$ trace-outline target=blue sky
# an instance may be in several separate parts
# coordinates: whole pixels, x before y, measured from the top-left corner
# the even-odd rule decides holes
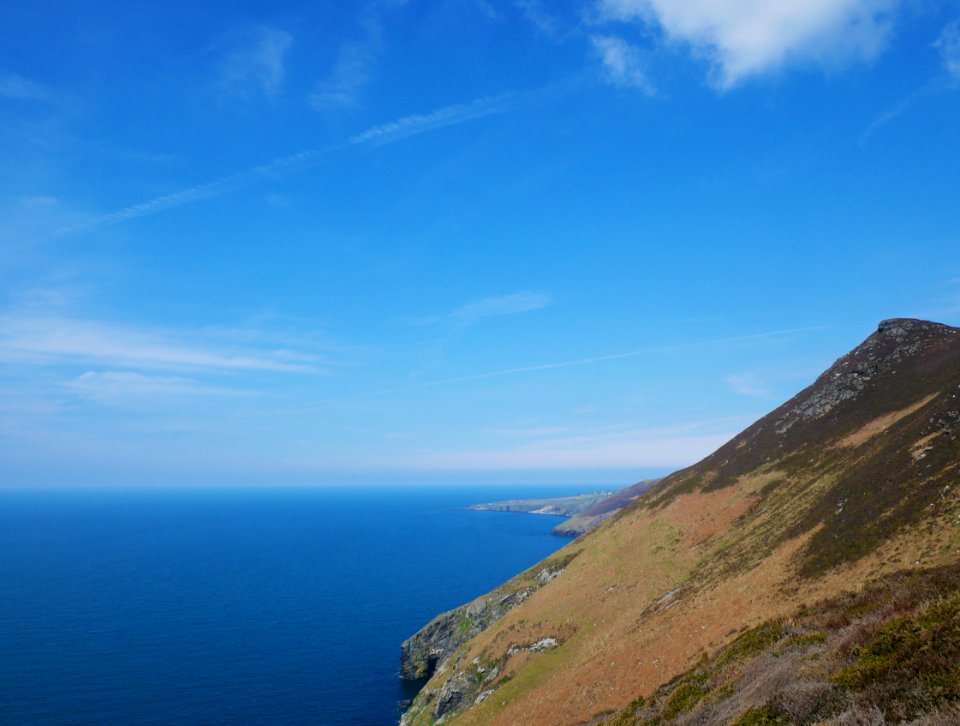
[[[915,316],[960,325],[960,3],[919,0],[586,0],[551,4],[534,0],[380,0],[324,3],[36,2],[0,6],[0,486],[24,487],[513,482],[625,483],[694,462],[805,385],[888,317]]]

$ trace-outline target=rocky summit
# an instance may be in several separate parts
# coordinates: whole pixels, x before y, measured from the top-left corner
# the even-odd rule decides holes
[[[837,723],[960,723],[960,375],[960,329],[908,318],[883,321],[874,333],[806,388],[696,465],[674,473],[552,557],[485,596],[433,622],[404,645],[404,673],[430,677],[404,717],[404,724],[450,724]]]

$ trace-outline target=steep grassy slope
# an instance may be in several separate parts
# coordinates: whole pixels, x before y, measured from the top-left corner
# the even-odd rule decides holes
[[[852,593],[803,607],[788,618],[774,619],[742,633],[729,645],[647,697],[640,697],[620,711],[594,719],[605,726],[644,726],[663,723],[748,725],[755,724],[880,724],[919,720],[920,724],[960,724],[960,565],[885,576]]]
[[[808,388],[698,464],[673,475],[570,546],[579,553],[558,576],[475,637],[459,646],[439,667],[406,716],[406,723],[509,724],[580,724],[618,712],[627,719],[641,716],[639,702],[733,641],[744,630],[792,616],[801,605],[840,595],[874,578],[906,570],[956,565],[960,552],[960,330],[922,321],[887,321],[857,349],[841,359]],[[870,688],[868,681],[849,681],[851,690]],[[454,683],[456,708],[444,707]],[[922,628],[923,608],[913,614]]]

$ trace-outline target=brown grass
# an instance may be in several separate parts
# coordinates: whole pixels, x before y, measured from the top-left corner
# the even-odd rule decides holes
[[[701,659],[691,670],[621,710],[596,719],[605,726],[634,723],[705,724],[883,724],[887,723],[948,724],[960,713],[960,564],[891,575],[851,592],[800,609],[787,618],[775,619],[748,631],[713,656]]]
[[[877,417],[852,433],[841,439],[836,445],[841,448],[857,448],[887,430],[896,423],[924,407],[937,397],[941,393],[935,392],[924,397],[911,405],[896,411]]]
[[[956,528],[939,528],[933,537],[925,525],[909,528],[868,557],[832,571],[815,581],[796,578],[796,562],[815,530],[781,544],[759,564],[703,588],[687,580],[697,569],[744,532],[733,525],[756,504],[755,492],[778,475],[769,472],[761,477],[744,477],[738,486],[712,492],[681,495],[659,512],[639,509],[579,541],[584,551],[559,578],[470,644],[466,662],[480,654],[489,661],[504,657],[511,643],[530,643],[547,636],[560,637],[564,645],[544,653],[519,653],[506,659],[503,675],[509,677],[494,695],[456,720],[457,724],[577,724],[605,711],[615,711],[689,669],[705,653],[713,653],[730,641],[740,629],[754,626],[767,619],[786,616],[801,602],[810,602],[842,592],[873,575],[913,566],[919,560],[927,565],[956,560],[956,550],[944,550],[941,534],[957,535]],[[799,686],[789,693],[789,710],[798,714],[809,707],[812,690]],[[850,652],[870,633],[866,630],[851,635]],[[757,697],[775,686],[776,681],[758,681]],[[752,525],[740,522],[747,532]]]

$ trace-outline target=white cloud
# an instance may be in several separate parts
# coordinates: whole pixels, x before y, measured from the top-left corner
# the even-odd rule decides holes
[[[955,20],[945,27],[935,45],[939,50],[944,68],[955,78],[960,79],[960,20]]]
[[[892,13],[899,6],[899,0],[599,0],[602,17],[624,21],[637,21],[660,30],[668,40],[689,45],[696,55],[706,58],[713,66],[716,84],[726,90],[746,78],[771,72],[793,63],[833,64],[874,58],[884,47],[892,25]]]
[[[766,398],[770,397],[771,393],[768,386],[756,373],[749,372],[727,375],[726,382],[734,392],[744,396]]]
[[[636,87],[641,89],[647,93],[653,94],[653,88],[646,74],[637,49],[621,38],[608,35],[592,35],[591,41],[604,66],[607,79],[614,85]]]
[[[7,313],[0,316],[0,361],[12,363],[45,364],[85,361],[92,361],[113,366],[153,370],[206,369],[223,371],[256,371],[282,373],[319,374],[325,361],[322,357],[285,350],[276,350],[251,346],[219,345],[194,342],[204,337],[201,331],[161,331],[53,315]]]
[[[441,322],[449,322],[459,327],[465,327],[485,318],[506,316],[541,309],[551,304],[551,297],[544,293],[529,291],[524,291],[517,293],[481,299],[461,306],[443,315],[425,317],[414,322],[421,324],[431,324]]]
[[[272,96],[278,93],[284,80],[286,55],[293,43],[293,38],[289,33],[275,28],[261,27],[249,33],[238,46],[225,57],[221,70],[221,83],[225,95],[245,97],[258,94]]]

